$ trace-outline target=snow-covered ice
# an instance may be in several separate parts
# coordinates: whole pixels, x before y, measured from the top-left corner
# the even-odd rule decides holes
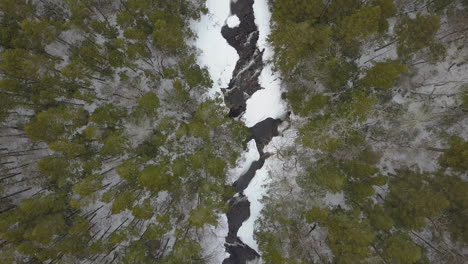
[[[263,207],[261,200],[267,191],[266,185],[269,183],[270,179],[268,166],[265,164],[262,168],[257,171],[255,176],[252,180],[248,186],[244,191],[244,194],[247,196],[250,203],[250,216],[242,225],[239,229],[237,234],[242,241],[251,248],[258,252],[259,252],[257,243],[254,238],[254,233],[255,221],[260,217],[260,213]]]
[[[240,19],[235,15],[231,15],[233,16],[228,17],[227,22],[228,27],[233,28],[238,27],[240,24]]]
[[[274,54],[271,46],[266,39],[271,32],[270,25],[271,14],[268,5],[267,0],[255,0],[254,5],[255,21],[259,30],[259,37],[258,46],[260,50],[264,50],[263,59],[266,64],[259,78],[259,83],[264,89],[256,92],[247,102],[247,107],[243,119],[248,128],[269,117],[276,118],[281,118],[285,116],[286,112],[286,106],[284,102],[281,98],[281,82],[278,74],[273,71],[271,60]],[[253,249],[259,252],[258,245],[254,238],[255,221],[259,218],[263,207],[261,200],[267,191],[267,184],[271,181],[270,174],[270,164],[273,160],[267,160],[262,168],[257,171],[255,176],[250,183],[244,192],[250,202],[250,216],[241,226],[237,234],[243,242]]]
[[[255,140],[254,141],[253,139],[248,142],[247,147],[247,152],[243,152],[237,163],[237,165],[234,169],[230,170],[228,174],[230,175],[227,180],[227,184],[232,184],[237,180],[239,176],[245,174],[248,170],[253,162],[257,161],[260,157]]]
[[[256,0],[253,5],[255,16],[255,22],[258,26],[259,34],[258,46],[260,50],[264,50],[263,59],[266,64],[259,78],[259,83],[264,89],[257,92],[248,100],[245,114],[243,115],[243,119],[247,126],[250,127],[264,120],[269,117],[274,118],[280,118],[284,116],[286,112],[286,106],[284,102],[281,98],[281,81],[278,73],[274,72],[271,60],[274,54],[273,49],[267,40],[267,38],[271,31],[270,26],[271,13],[268,6],[267,0]]]
[[[235,49],[228,44],[221,34],[221,30],[230,16],[230,0],[207,0],[206,5],[208,9],[208,14],[201,17],[200,21],[193,21],[191,25],[192,29],[198,36],[194,44],[201,52],[198,57],[197,62],[202,66],[206,66],[214,83],[212,88],[210,91],[210,95],[220,92],[220,88],[226,88],[228,85],[239,57]]]
[[[286,112],[286,106],[281,97],[281,85],[279,80],[270,66],[266,65],[259,78],[260,85],[265,88],[254,93],[250,99],[245,103],[247,104],[245,113],[243,116],[243,120],[248,127],[251,127],[260,122],[270,117],[276,119],[284,117]]]

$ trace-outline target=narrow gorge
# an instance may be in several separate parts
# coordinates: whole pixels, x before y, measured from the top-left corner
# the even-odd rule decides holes
[[[244,192],[256,175],[257,171],[262,168],[269,154],[264,152],[264,147],[269,144],[273,137],[278,136],[278,126],[282,123],[282,119],[270,117],[278,113],[277,109],[271,111],[272,115],[259,121],[245,115],[248,110],[248,100],[257,92],[263,89],[268,93],[270,87],[261,87],[260,78],[265,66],[264,56],[265,48],[261,49],[259,45],[260,30],[257,24],[254,9],[254,0],[243,0],[239,1],[231,1],[231,16],[237,16],[239,23],[233,27],[228,23],[222,27],[221,33],[230,45],[235,48],[239,56],[228,87],[222,89],[225,101],[230,110],[228,115],[232,118],[242,118],[248,127],[260,157],[251,163],[246,171],[237,178],[233,185],[236,191],[236,195],[230,199],[227,217],[229,230],[225,245],[226,251],[231,255],[223,261],[224,264],[245,263],[259,258],[259,253],[243,241],[238,233],[244,223],[251,217],[251,202]],[[249,122],[256,122],[253,126],[249,126]],[[267,96],[260,100],[269,100]],[[282,106],[278,105],[278,109],[282,109]],[[262,102],[251,102],[255,104]]]

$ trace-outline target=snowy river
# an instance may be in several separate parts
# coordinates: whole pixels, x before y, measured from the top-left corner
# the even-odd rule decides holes
[[[224,239],[210,243],[224,243],[224,252],[217,257],[213,259],[213,263],[245,263],[252,261],[260,261],[260,257],[257,243],[254,238],[254,231],[255,221],[259,218],[262,207],[261,198],[266,192],[266,185],[270,179],[269,170],[264,164],[269,155],[263,151],[273,137],[278,136],[278,127],[287,115],[286,105],[281,98],[281,84],[280,79],[272,69],[271,61],[274,51],[267,41],[267,37],[270,32],[270,21],[271,15],[268,5],[268,0],[207,0],[208,14],[191,26],[198,35],[195,45],[201,52],[197,62],[201,65],[207,67],[214,82],[210,95],[223,94],[226,106],[230,108],[230,116],[234,118],[240,118],[252,132],[252,139],[248,144],[248,150],[244,153],[228,179],[228,183],[233,184],[237,192],[235,196],[229,201],[229,210],[226,216],[220,217],[226,229],[215,231]]]

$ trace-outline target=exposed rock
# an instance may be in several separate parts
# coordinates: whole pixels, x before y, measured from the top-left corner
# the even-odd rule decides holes
[[[259,37],[259,33],[255,21],[253,6],[253,0],[247,0],[243,1],[238,1],[235,3],[231,3],[231,7],[232,13],[240,19],[239,27],[231,28],[227,25],[222,28],[222,34],[229,44],[235,48],[240,58],[236,64],[232,78],[227,88],[223,89],[226,104],[230,109],[229,117],[239,117],[246,109],[246,102],[248,98],[261,88],[258,81],[258,78],[263,68],[263,62],[262,60],[263,52],[259,51],[256,45]]]
[[[254,0],[244,0],[242,1],[231,2],[231,13],[239,18],[240,22],[239,26],[232,28],[224,26],[221,33],[231,46],[235,48],[240,58],[237,63],[231,80],[228,87],[223,90],[225,102],[230,109],[229,117],[237,117],[245,113],[247,100],[256,92],[262,88],[259,83],[259,77],[264,65],[262,58],[264,53],[257,48],[257,43],[259,36],[257,25],[256,27],[253,6]],[[242,192],[246,189],[258,170],[263,167],[267,156],[263,151],[264,146],[268,144],[274,136],[279,136],[278,127],[282,121],[271,118],[267,118],[249,129],[253,138],[256,142],[260,156],[259,160],[252,163],[247,172],[240,176],[233,185],[238,195],[230,199],[227,215],[229,230],[225,245],[226,250],[231,256],[224,260],[222,264],[242,264],[260,257],[258,253],[247,245],[243,243],[237,235],[238,230],[242,225],[250,216],[250,203]]]

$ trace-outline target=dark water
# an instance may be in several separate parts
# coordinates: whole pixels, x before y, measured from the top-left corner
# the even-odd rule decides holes
[[[231,13],[237,15],[240,20],[239,26],[235,28],[223,27],[221,32],[223,36],[231,46],[235,48],[240,57],[237,63],[231,80],[228,87],[223,90],[225,102],[230,109],[229,116],[233,118],[241,116],[246,111],[246,101],[258,90],[263,89],[260,85],[258,79],[264,65],[262,58],[263,52],[258,49],[257,44],[259,32],[255,22],[253,7],[254,0],[239,0],[235,3],[231,2]],[[254,250],[242,242],[237,233],[243,222],[250,217],[250,203],[243,193],[251,181],[255,176],[257,170],[262,168],[268,155],[263,152],[264,147],[270,142],[273,137],[278,136],[278,127],[282,121],[276,119],[268,118],[258,123],[249,129],[253,139],[255,139],[260,156],[258,161],[253,162],[245,174],[239,176],[233,185],[237,193],[237,195],[229,200],[229,208],[227,215],[229,231],[225,244],[226,251],[230,254],[230,257],[224,260],[222,264],[243,264],[250,260],[258,258],[259,254]]]

